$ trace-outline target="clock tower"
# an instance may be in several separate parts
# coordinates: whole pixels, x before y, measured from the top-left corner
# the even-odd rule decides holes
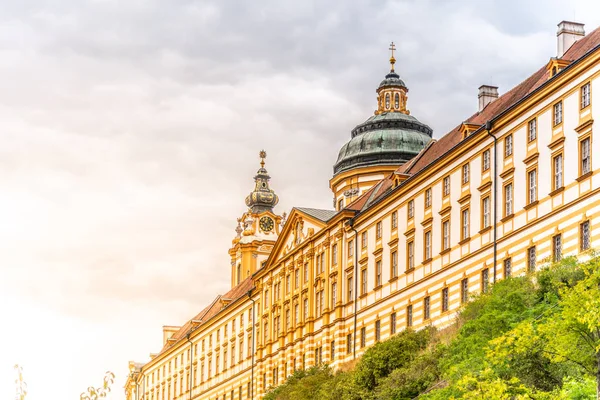
[[[232,242],[232,246],[229,252],[231,259],[231,283],[232,289],[255,272],[260,269],[268,257],[276,241],[285,217],[276,215],[273,210],[279,199],[269,185],[270,177],[265,167],[266,152],[262,150],[259,154],[261,159],[260,166],[254,178],[255,183],[253,191],[247,196],[245,202],[249,209],[237,220],[236,235]]]

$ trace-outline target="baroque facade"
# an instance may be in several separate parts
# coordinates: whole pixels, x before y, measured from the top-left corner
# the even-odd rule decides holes
[[[557,55],[517,86],[500,96],[494,86],[479,87],[479,110],[439,140],[432,139],[432,130],[407,111],[408,88],[394,69],[393,45],[390,71],[377,89],[377,109],[372,117],[352,130],[351,139],[341,148],[330,185],[334,195],[335,210],[293,208],[288,217],[272,211],[279,199],[270,187],[263,151],[254,190],[246,199],[248,210],[239,220],[231,250],[231,291],[219,296],[200,313],[180,327],[164,326],[162,349],[144,364],[131,362],[125,389],[128,400],[215,399],[260,399],[270,386],[281,384],[292,371],[325,362],[335,367],[359,357],[368,347],[403,329],[450,323],[470,294],[485,290],[498,279],[527,272],[567,255],[585,256],[600,243],[600,140],[593,139],[594,121],[600,117],[592,96],[600,90],[600,28],[585,36],[582,24],[564,21],[558,25]]]

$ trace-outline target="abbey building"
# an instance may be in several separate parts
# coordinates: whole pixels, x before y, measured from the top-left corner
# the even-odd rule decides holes
[[[594,121],[600,119],[600,105],[594,106],[594,93],[600,92],[600,28],[586,35],[582,24],[564,21],[558,25],[557,54],[525,80],[500,96],[495,86],[480,86],[478,110],[446,134],[433,136],[432,129],[409,112],[408,87],[395,70],[393,51],[390,70],[378,87],[375,114],[354,128],[347,143],[340,149],[330,182],[336,208],[329,210],[295,207],[288,216],[275,213],[278,200],[265,167],[266,153],[262,152],[254,188],[246,200],[248,210],[239,218],[229,254],[231,261],[231,288],[181,326],[163,326],[163,340],[146,363],[130,363],[130,373],[125,388],[128,400],[206,399],[217,400],[258,399],[295,370],[325,362],[335,367],[359,357],[368,347],[404,329],[448,324],[471,294],[486,290],[494,281],[533,270],[566,255],[585,256],[600,243],[600,140],[594,140]]]

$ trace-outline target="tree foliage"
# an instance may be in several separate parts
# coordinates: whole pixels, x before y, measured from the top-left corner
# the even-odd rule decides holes
[[[306,371],[297,371],[281,386],[270,391],[265,398],[271,400],[297,399],[386,400],[496,399],[577,400],[597,399],[600,386],[600,257],[593,255],[586,261],[568,258],[530,275],[507,279],[496,283],[488,293],[476,296],[460,311],[455,324],[441,331],[429,327],[416,332],[406,330],[368,349],[353,367],[335,373],[328,366],[314,367]]]

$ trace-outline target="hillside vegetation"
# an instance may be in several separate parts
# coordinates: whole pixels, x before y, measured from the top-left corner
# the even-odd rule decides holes
[[[531,399],[596,399],[600,376],[600,257],[594,255],[589,261],[579,262],[573,257],[544,268],[535,274],[507,279],[496,283],[489,292],[472,298],[459,312],[455,324],[440,331],[430,327],[417,331],[405,330],[367,350],[355,364],[343,366],[335,373],[326,364],[294,372],[283,385],[271,389],[263,399],[272,400],[334,399],[339,400],[387,400],[508,399],[512,400]]]

